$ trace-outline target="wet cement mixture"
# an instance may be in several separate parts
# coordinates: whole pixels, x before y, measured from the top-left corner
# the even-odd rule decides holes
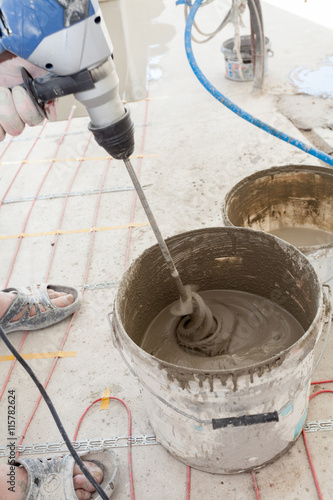
[[[319,229],[293,226],[291,227],[283,227],[273,230],[269,231],[269,233],[282,239],[288,242],[297,247],[304,246],[313,246],[326,244],[333,243],[333,233]]]
[[[182,349],[177,341],[176,332],[180,319],[171,313],[172,304],[161,311],[154,319],[146,330],[141,346],[148,353],[167,362],[186,367],[192,367],[197,369],[224,370],[239,368],[262,362],[278,354],[295,343],[304,334],[304,330],[296,319],[288,312],[273,302],[260,296],[246,292],[230,290],[208,290],[199,293],[208,307],[213,309],[216,316],[220,310],[222,324],[226,309],[236,318],[235,325],[226,352],[222,355],[212,357],[193,354]]]

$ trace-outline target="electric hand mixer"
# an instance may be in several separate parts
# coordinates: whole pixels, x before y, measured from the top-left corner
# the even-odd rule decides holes
[[[99,145],[103,147],[113,158],[123,160],[157,239],[166,263],[177,287],[180,297],[178,305],[173,308],[173,314],[182,317],[177,329],[177,340],[184,349],[204,355],[213,356],[224,352],[230,339],[231,331],[221,321],[217,321],[203,300],[190,285],[184,286],[150,208],[144,193],[129,158],[134,150],[134,126],[129,112],[123,105],[118,93],[119,82],[112,56],[113,48],[97,0],[0,0],[0,50],[6,50],[48,71],[45,77],[33,79],[22,67],[22,76],[25,87],[38,110],[45,117],[43,105],[51,100],[71,94],[84,105],[91,119],[89,127]]]

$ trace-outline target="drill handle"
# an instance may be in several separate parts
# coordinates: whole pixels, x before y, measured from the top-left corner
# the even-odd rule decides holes
[[[82,71],[73,75],[63,76],[59,76],[52,74],[47,74],[46,76],[34,79],[25,68],[21,68],[21,73],[24,87],[27,91],[34,104],[42,116],[46,117],[43,104],[48,102],[57,98],[94,88],[94,84],[90,72],[87,70]]]
[[[44,103],[69,94],[76,94],[94,89],[96,84],[93,80],[91,73],[87,69],[76,74],[67,76],[58,76],[49,74],[41,78],[34,79],[25,68],[21,68],[21,72],[23,80],[23,84],[36,108],[41,115],[46,118],[44,107]],[[103,125],[96,125],[90,122],[89,129],[93,134],[97,143],[102,147],[115,159],[126,159],[134,152],[134,125],[131,119],[129,110],[123,108],[119,96],[115,107],[117,111],[117,119]],[[121,115],[118,111],[121,106]]]

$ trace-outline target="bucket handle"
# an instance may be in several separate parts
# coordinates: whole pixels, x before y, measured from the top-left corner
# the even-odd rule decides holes
[[[322,359],[324,353],[326,349],[328,343],[332,320],[332,294],[330,286],[327,284],[322,284],[323,292],[323,315],[328,318],[326,328],[324,324],[320,336],[317,341],[318,343],[319,338],[323,336],[324,340],[323,346],[319,355],[313,367],[309,377],[308,376],[307,382],[312,379],[312,377]]]
[[[232,417],[224,418],[212,419],[212,425],[214,430],[220,428],[224,428],[231,424],[234,427],[245,426],[263,423],[274,422],[279,422],[279,415],[277,411],[272,412],[252,415],[244,415],[240,417]]]

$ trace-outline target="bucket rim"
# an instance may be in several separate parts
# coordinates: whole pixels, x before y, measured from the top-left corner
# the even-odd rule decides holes
[[[244,35],[240,36],[240,44],[241,42],[240,48],[242,55],[245,53],[249,45],[250,53],[246,55],[249,55],[251,58],[251,35]],[[223,42],[221,46],[221,52],[226,55],[236,55],[236,52],[231,48],[227,47],[227,45],[234,44],[235,37],[231,37]],[[265,38],[265,47],[267,51],[270,47],[270,40],[266,35]]]
[[[242,226],[236,226],[230,221],[228,213],[228,208],[230,201],[237,191],[246,186],[247,184],[263,177],[267,177],[281,173],[294,172],[297,170],[301,173],[315,173],[328,175],[333,178],[333,169],[329,167],[323,166],[303,164],[299,165],[295,164],[288,164],[290,165],[279,166],[275,166],[262,170],[260,170],[245,177],[239,181],[225,194],[222,206],[222,216],[224,224],[229,227],[244,227]],[[301,246],[294,247],[300,250],[303,254],[310,253],[322,249],[333,249],[333,242],[323,244],[307,246]],[[282,239],[276,236],[275,236],[277,239]],[[265,231],[261,231],[268,235]]]
[[[118,304],[119,290],[136,264],[148,252],[152,251],[159,246],[157,243],[144,250],[131,264],[122,276],[114,302],[113,310],[110,314],[110,324],[116,322],[127,340],[134,348],[138,352],[146,359],[152,359],[163,367],[172,369],[185,374],[193,374],[214,376],[229,375],[238,376],[244,374],[255,373],[266,367],[280,366],[292,350],[298,350],[300,344],[304,344],[315,329],[317,323],[319,323],[321,316],[325,315],[323,286],[320,282],[319,278],[312,264],[298,248],[283,240],[271,234],[249,228],[234,226],[230,226],[221,226],[196,229],[176,234],[166,239],[166,243],[176,238],[181,235],[189,235],[192,233],[208,233],[213,230],[225,231],[246,232],[260,235],[260,236],[277,242],[280,247],[285,247],[293,252],[303,261],[304,265],[310,267],[319,296],[318,307],[315,316],[305,332],[295,343],[271,357],[257,363],[233,369],[221,369],[215,370],[201,369],[179,365],[165,361],[149,353],[140,347],[128,334],[123,326],[120,316]],[[114,333],[115,338],[119,336]],[[114,325],[111,329],[115,330]]]

